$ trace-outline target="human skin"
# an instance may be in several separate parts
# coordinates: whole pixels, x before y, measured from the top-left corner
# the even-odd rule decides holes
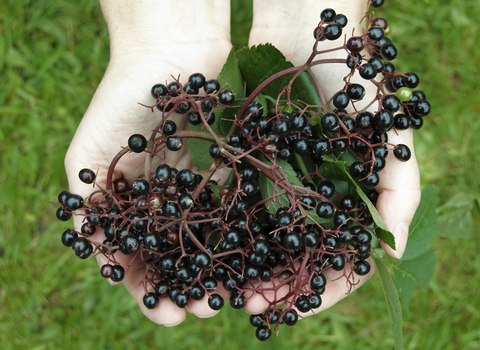
[[[323,9],[332,8],[338,13],[344,14],[348,19],[348,25],[342,30],[346,40],[353,35],[358,36],[364,33],[366,26],[365,15],[368,10],[368,1],[360,0],[254,0],[253,5],[254,15],[249,40],[249,46],[270,42],[277,48],[295,65],[303,65],[311,55],[313,43],[313,30],[320,20],[319,15]],[[380,182],[376,189],[379,194],[376,207],[387,227],[395,237],[396,250],[382,242],[381,244],[387,254],[395,258],[402,258],[408,237],[408,229],[420,200],[420,179],[418,167],[414,152],[413,133],[410,129],[398,132],[393,130],[388,133],[389,143],[407,145],[413,153],[409,162],[401,162],[390,154],[385,168],[380,173]],[[327,100],[344,87],[343,79],[351,70],[344,64],[333,63],[314,66],[312,71]],[[328,277],[327,290],[322,296],[323,302],[318,312],[330,307],[347,295],[350,289],[344,278],[337,279],[341,274],[332,272]],[[352,82],[362,84],[367,92],[364,98],[365,105],[375,97],[377,89],[373,84],[369,84],[357,74],[352,78]],[[325,50],[338,47],[342,44],[343,37],[335,41],[321,41],[317,50]],[[346,52],[342,50],[318,55],[316,59],[346,58]],[[371,277],[372,272],[359,280],[358,287]],[[375,103],[369,111],[373,111],[379,106]],[[358,102],[357,107],[362,108],[362,104]]]
[[[191,73],[201,72],[209,79],[215,78],[221,70],[231,48],[230,35],[230,3],[222,0],[192,1],[178,0],[174,2],[161,0],[127,1],[100,0],[101,8],[108,27],[110,40],[110,60],[104,76],[75,134],[66,156],[65,165],[71,192],[86,197],[92,192],[92,186],[82,183],[78,177],[78,172],[85,167],[97,172],[97,184],[105,186],[107,170],[111,161],[133,133],[140,133],[147,137],[158,123],[158,115],[138,103],[151,105],[155,102],[149,92],[153,84],[169,82],[180,76],[180,82],[185,82]],[[319,1],[315,2],[289,1],[255,1],[253,26],[249,43],[273,42],[294,64],[302,64],[308,56],[313,42],[312,32],[318,21],[318,15],[323,8],[331,6],[347,16],[352,24],[358,22],[365,12],[364,8],[355,9],[348,5],[357,1]],[[407,236],[404,226],[412,219],[415,206],[418,175],[415,158],[409,161],[408,170],[404,170],[406,164],[399,164],[391,157],[382,175],[382,181],[379,186],[379,210],[387,225],[395,234],[398,248],[397,255],[403,252]],[[167,298],[162,299],[158,307],[149,311],[143,304],[144,289],[142,283],[144,268],[138,261],[131,262],[131,257],[117,254],[116,258],[124,266],[131,266],[122,283],[137,302],[145,315],[155,323],[171,326],[181,323],[185,319],[187,311],[201,317],[210,317],[217,313],[208,307],[206,299],[199,301],[191,301],[186,310],[178,308]],[[143,175],[145,157],[137,154],[123,156],[115,168],[114,179],[123,178],[130,182]],[[313,70],[322,88],[327,95],[336,92],[340,87],[333,85],[347,73],[338,66],[322,66]],[[344,281],[339,280],[328,284],[321,310],[332,305],[345,296]],[[166,161],[169,165],[178,169],[188,168],[194,170],[186,145],[179,152],[167,152]],[[246,310],[253,313],[262,311],[266,305],[260,298],[255,297],[247,302]],[[406,131],[398,136],[391,135],[395,142],[401,142],[413,147],[411,133]],[[177,130],[185,129],[187,120],[174,115],[172,119],[177,123]],[[80,229],[82,217],[74,216],[74,224],[76,231]],[[103,234],[100,230],[91,238],[101,243]],[[360,279],[359,286],[373,274],[373,268],[371,273]],[[407,174],[411,178],[409,186],[403,181]],[[102,257],[96,257],[101,266],[105,263]],[[390,248],[386,248],[387,253],[394,254]],[[333,280],[336,276],[329,274],[329,279]],[[219,287],[221,293],[226,296],[226,292]],[[343,11],[340,2],[346,7]],[[403,174],[402,179],[396,174]],[[412,175],[416,170],[417,176]]]

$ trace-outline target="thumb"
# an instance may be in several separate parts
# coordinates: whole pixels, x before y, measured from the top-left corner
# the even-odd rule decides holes
[[[394,145],[399,144],[405,144],[410,148],[412,155],[410,159],[406,162],[402,162],[394,157],[391,150],[389,151],[390,155],[385,168],[382,172],[380,178],[380,182],[376,189],[379,194],[377,201],[377,210],[384,221],[387,227],[393,234],[395,239],[396,248],[395,250],[383,242],[381,244],[386,253],[391,256],[398,259],[402,257],[405,250],[408,237],[409,227],[420,201],[420,178],[418,166],[414,151],[413,138],[413,134],[412,130],[406,130],[397,134],[393,131],[389,133],[389,143]]]

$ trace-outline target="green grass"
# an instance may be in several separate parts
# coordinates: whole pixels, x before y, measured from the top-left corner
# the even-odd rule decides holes
[[[227,346],[233,350],[259,347],[244,312],[227,308],[214,318],[202,320],[190,315],[180,326],[169,328],[156,325],[145,318],[122,286],[112,287],[103,280],[94,261],[81,261],[61,245],[60,238],[64,225],[55,219],[55,207],[49,204],[67,185],[63,164],[66,149],[108,63],[108,37],[99,7],[95,1],[52,1],[39,0],[0,3],[0,206],[0,343],[3,349],[216,349]],[[434,0],[390,0],[379,12],[391,23],[391,37],[401,52],[395,63],[400,70],[419,72],[421,85],[434,109],[416,138],[416,150],[422,174],[422,185],[437,184],[441,205],[460,192],[480,199],[480,184],[478,178],[480,123],[478,102],[480,39],[476,23],[480,15],[480,5],[477,0],[438,1]],[[480,315],[478,285],[480,278],[478,206],[472,213],[472,224],[464,230],[462,221],[445,231],[444,235],[465,236],[464,240],[438,237],[434,245],[440,262],[434,278],[427,288],[417,292],[412,299],[409,312],[404,315],[404,349],[480,349]],[[299,322],[295,328],[282,327],[278,341],[273,339],[261,346],[265,348],[301,349],[392,349],[394,342],[380,280],[376,277],[353,295],[326,312]],[[246,1],[234,1],[234,23],[233,42],[237,47],[246,44],[252,6]]]

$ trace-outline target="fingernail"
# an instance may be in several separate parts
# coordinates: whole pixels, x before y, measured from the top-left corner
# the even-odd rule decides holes
[[[393,232],[392,232],[395,238],[396,248],[397,249],[393,251],[393,253],[397,259],[401,259],[403,255],[405,250],[408,237],[409,227],[409,225],[405,224],[397,224]]]

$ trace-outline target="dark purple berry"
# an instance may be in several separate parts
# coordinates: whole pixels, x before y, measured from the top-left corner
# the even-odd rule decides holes
[[[429,102],[425,100],[418,100],[420,101],[415,101],[413,107],[413,111],[416,116],[423,117],[427,115],[431,112],[431,106]]]
[[[169,150],[174,151],[178,151],[182,148],[183,144],[183,141],[181,137],[179,136],[168,136],[166,140],[166,145]]]
[[[346,63],[348,67],[348,68],[353,69],[360,65],[362,61],[362,56],[357,52],[347,56]]]
[[[403,78],[404,82],[407,87],[412,89],[417,87],[419,85],[420,81],[419,76],[416,74],[412,72],[407,72],[409,73],[405,73],[405,77]]]
[[[120,265],[114,265],[113,268],[113,273],[111,277],[111,280],[115,282],[119,282],[122,281],[125,275],[125,271],[123,267]]]
[[[411,157],[411,152],[408,146],[407,146],[403,144],[398,144],[393,151],[395,157],[399,160],[404,162],[409,160]]]
[[[289,326],[293,326],[297,323],[298,319],[298,315],[296,311],[292,309],[293,310],[289,310],[282,316],[283,323]]]
[[[212,79],[205,82],[204,87],[205,93],[209,94],[210,93],[214,93],[219,90],[220,90],[220,85],[218,81],[214,79]]]
[[[128,145],[131,150],[136,153],[140,153],[144,151],[147,145],[147,141],[145,137],[143,135],[139,134],[135,134],[131,136],[130,137],[128,141]]]
[[[370,80],[376,77],[377,73],[377,71],[375,67],[372,64],[368,63],[364,63],[366,64],[361,65],[359,69],[359,73],[360,75],[363,79]]]
[[[177,126],[175,122],[170,120],[166,120],[164,124],[162,130],[164,134],[168,136],[172,135],[176,132],[177,128]]]
[[[342,34],[342,29],[339,24],[334,23],[333,24],[329,24],[325,26],[324,31],[324,35],[327,40],[331,40],[332,41],[338,39]]]
[[[133,193],[136,195],[144,195],[148,193],[150,189],[150,186],[147,180],[145,179],[137,179],[133,181],[132,186]]]
[[[385,34],[383,29],[379,27],[370,27],[367,32],[367,36],[370,40],[375,41],[377,41],[383,38]]]
[[[381,133],[385,132],[389,130],[393,127],[394,122],[394,118],[392,112],[386,109],[383,109],[375,113],[374,120],[374,130],[377,132]]]
[[[395,59],[397,56],[397,51],[396,47],[393,44],[387,43],[383,45],[382,44],[380,51],[381,56],[386,60],[390,61],[391,60]]]
[[[333,22],[336,15],[336,11],[330,8],[326,8],[328,9],[324,9],[320,14],[320,19],[324,22]]]
[[[63,232],[61,239],[62,240],[62,244],[67,247],[71,247],[74,241],[78,236],[78,234],[74,231],[70,229],[67,229],[67,230]]]
[[[310,280],[310,287],[315,291],[324,289],[326,285],[326,279],[324,275],[320,273],[321,274],[314,274]]]
[[[158,98],[161,96],[166,96],[168,91],[166,86],[163,84],[157,84],[153,86],[151,90],[151,93],[154,98]]]
[[[370,264],[366,261],[363,260],[355,262],[354,272],[358,275],[361,276],[363,276],[369,273],[370,269]]]
[[[75,194],[69,194],[65,199],[65,208],[72,212],[78,209],[83,207],[84,201],[82,196]]]
[[[365,45],[364,41],[362,37],[352,37],[348,39],[347,44],[347,49],[355,53],[362,51]]]
[[[342,28],[343,28],[347,25],[348,21],[347,17],[345,15],[341,14],[337,14],[334,18],[333,21],[337,24]]]
[[[68,221],[71,217],[73,215],[69,212],[67,212],[66,208],[63,207],[59,207],[56,212],[56,214],[57,218],[61,221]]]
[[[192,88],[197,89],[197,90],[203,87],[204,87],[205,81],[205,77],[203,74],[199,73],[195,73],[191,75],[190,75],[188,79],[188,82]]]
[[[347,93],[350,99],[355,100],[360,100],[364,97],[366,92],[364,87],[363,86],[359,84],[353,83],[354,84],[350,84],[347,88]]]
[[[322,218],[326,219],[331,218],[334,216],[335,210],[333,204],[329,202],[322,202],[318,204],[316,208],[316,212],[319,217]]]
[[[395,112],[399,110],[401,106],[400,100],[399,100],[397,96],[393,95],[387,95],[383,97],[382,102],[382,107],[392,112]]]
[[[256,333],[255,331],[256,337],[257,339],[261,341],[265,341],[269,339],[271,336],[272,331],[266,326],[261,326],[257,328],[256,329]]]
[[[335,107],[339,109],[343,109],[347,107],[350,101],[350,98],[348,93],[343,91],[340,91],[335,94],[332,99],[332,102]]]
[[[383,5],[384,4],[384,0],[370,0],[370,6],[377,8]]]
[[[93,183],[96,177],[96,176],[93,170],[85,168],[86,169],[82,169],[79,173],[79,179],[84,183],[89,184]]]
[[[331,198],[334,194],[335,192],[335,188],[334,184],[331,181],[325,180],[320,183],[319,184],[317,188],[317,192],[327,198]]]
[[[302,247],[302,242],[303,244],[300,234],[296,231],[290,231],[282,238],[282,242],[286,249],[293,250],[293,251],[298,250]]]
[[[221,104],[226,105],[231,105],[235,100],[235,95],[232,91],[228,90],[222,90],[218,95],[218,99]]]
[[[409,128],[410,126],[410,119],[404,114],[398,114],[394,116],[394,125],[395,129],[400,130],[405,130]]]
[[[145,306],[148,309],[153,309],[157,307],[159,303],[159,297],[154,292],[150,292],[143,297],[143,302]]]
[[[326,113],[321,117],[321,121],[322,127],[324,132],[332,132],[338,130],[339,126],[339,123],[338,118],[335,114],[331,113]]]
[[[224,305],[224,301],[223,297],[218,294],[213,294],[209,297],[208,302],[208,304],[211,309],[214,310],[220,310]]]

